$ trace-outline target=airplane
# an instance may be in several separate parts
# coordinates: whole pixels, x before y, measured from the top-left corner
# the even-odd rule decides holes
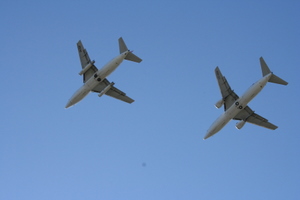
[[[247,105],[265,86],[269,82],[285,85],[289,84],[282,79],[272,73],[266,63],[262,57],[260,57],[260,63],[262,71],[263,77],[255,83],[240,97],[232,90],[228,83],[226,79],[222,74],[218,67],[215,68],[215,72],[216,76],[222,96],[222,99],[218,101],[215,105],[216,108],[220,108],[224,104],[224,112],[211,126],[205,135],[204,140],[212,136],[218,132],[232,119],[236,120],[240,120],[236,125],[236,129],[241,129],[245,124],[247,122],[273,130],[274,130],[278,127],[270,122],[266,119],[257,114],[251,109]]]
[[[122,63],[124,59],[127,60],[139,63],[143,60],[138,57],[129,50],[121,36],[118,41],[119,45],[120,54],[114,58],[100,69],[99,71],[95,65],[94,66],[95,60],[91,61],[89,56],[80,39],[77,44],[78,51],[81,63],[82,69],[79,73],[79,75],[83,75],[83,81],[84,85],[77,90],[74,94],[69,100],[65,107],[68,108],[74,105],[80,101],[85,97],[91,92],[99,93],[99,98],[105,94],[128,103],[134,102],[134,100],[129,97],[123,92],[115,87],[114,86],[114,82],[110,82],[105,78],[108,76]]]

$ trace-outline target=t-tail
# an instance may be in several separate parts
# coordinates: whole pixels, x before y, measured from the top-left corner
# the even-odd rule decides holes
[[[119,44],[120,54],[121,54],[126,51],[128,51],[127,56],[126,55],[125,59],[128,60],[139,63],[143,60],[137,56],[136,55],[131,52],[133,51],[129,51],[123,39],[122,38],[121,36],[119,39]]]
[[[271,73],[272,74],[271,77],[268,82],[276,83],[279,84],[286,85],[289,83],[285,81],[274,74],[272,73],[266,63],[262,57],[260,57],[260,61],[263,77]]]

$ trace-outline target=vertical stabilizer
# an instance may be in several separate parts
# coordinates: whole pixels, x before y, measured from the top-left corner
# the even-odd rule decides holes
[[[263,58],[264,57],[260,57],[260,61],[262,72],[263,77],[269,74],[270,73],[271,73],[270,69],[269,68]]]
[[[268,81],[269,82],[285,85],[286,85],[289,83],[285,81],[271,72],[269,68],[266,63],[262,57],[260,57],[260,62],[263,76],[265,76],[271,73],[272,73],[271,77],[270,78]]]
[[[126,51],[128,51],[128,49],[122,37],[120,37],[119,40],[119,46],[120,54]]]

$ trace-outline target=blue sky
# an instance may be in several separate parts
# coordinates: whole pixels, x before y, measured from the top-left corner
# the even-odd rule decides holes
[[[0,1],[1,43],[0,57],[2,61],[1,85],[0,162],[0,199],[10,200],[17,199],[103,199],[108,200],[131,199],[300,199],[299,147],[298,116],[300,46],[299,1],[168,1],[162,0],[145,2],[132,0],[124,1],[15,1]],[[213,106],[221,97],[213,70],[218,65],[234,91],[240,95],[254,82],[261,77],[259,61],[261,55],[275,74],[289,82],[288,86],[269,84],[248,106],[280,128],[274,131],[248,124],[238,131],[233,120],[217,134],[207,140],[202,140],[209,126],[224,111]],[[81,69],[76,46],[77,41],[81,39],[98,69],[119,53],[117,40],[121,35],[128,47],[144,60],[141,64],[125,61],[108,79],[136,101],[131,105],[106,96],[99,98],[96,94],[92,94],[70,109],[63,108],[70,97],[82,84],[82,78],[77,74]]]

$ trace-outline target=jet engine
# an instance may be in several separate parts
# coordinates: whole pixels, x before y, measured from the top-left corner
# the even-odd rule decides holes
[[[93,59],[93,61],[86,65],[79,73],[79,75],[81,75],[85,73],[89,68],[90,70],[90,66],[91,67],[94,65],[95,61]]]
[[[236,128],[239,129],[240,129],[245,125],[246,121],[242,121],[244,120],[241,121],[236,124]]]
[[[215,105],[216,108],[218,108],[222,107],[223,103],[224,105],[224,100],[222,99],[218,101]]]
[[[104,88],[99,94],[98,96],[100,97],[104,95],[110,88],[111,90],[111,88],[114,84],[114,82],[112,82]]]

